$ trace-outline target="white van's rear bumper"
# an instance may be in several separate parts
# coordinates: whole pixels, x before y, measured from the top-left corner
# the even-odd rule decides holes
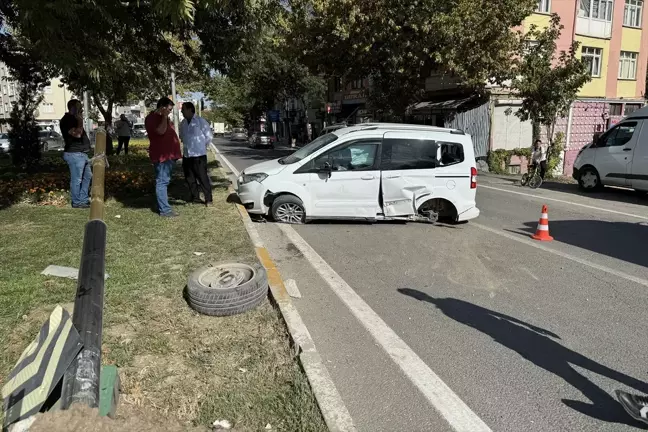
[[[266,192],[266,188],[260,183],[256,181],[249,182],[242,185],[237,180],[237,193],[242,205],[246,208],[249,213],[266,215],[268,212],[268,208],[264,204],[264,199]]]
[[[465,211],[458,215],[458,221],[466,221],[477,218],[480,214],[480,210],[475,206]]]

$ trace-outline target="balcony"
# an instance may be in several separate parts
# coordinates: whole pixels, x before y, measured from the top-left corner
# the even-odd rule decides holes
[[[610,39],[612,35],[612,22],[604,20],[585,17],[577,17],[576,28],[576,33],[580,35],[601,38]]]

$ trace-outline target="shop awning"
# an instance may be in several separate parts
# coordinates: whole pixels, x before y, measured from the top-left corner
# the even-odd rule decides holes
[[[434,101],[420,102],[410,106],[408,110],[411,114],[420,114],[436,112],[449,111],[453,111],[458,109],[462,105],[472,99],[472,97],[467,97],[467,98],[444,100],[445,101]]]

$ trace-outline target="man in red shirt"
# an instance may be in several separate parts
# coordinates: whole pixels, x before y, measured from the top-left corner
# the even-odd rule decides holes
[[[156,177],[156,192],[159,214],[163,217],[175,217],[179,215],[173,211],[168,201],[168,196],[167,187],[171,180],[173,169],[177,160],[182,158],[180,147],[180,142],[169,116],[173,111],[174,102],[165,96],[157,102],[157,109],[149,114],[145,120],[145,126],[150,143],[149,152],[150,158],[155,167]]]

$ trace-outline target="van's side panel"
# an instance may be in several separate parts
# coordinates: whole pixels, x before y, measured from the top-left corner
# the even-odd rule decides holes
[[[638,125],[637,138],[632,158],[632,163],[630,179],[630,186],[635,189],[644,191],[648,191],[648,119],[637,119]]]

